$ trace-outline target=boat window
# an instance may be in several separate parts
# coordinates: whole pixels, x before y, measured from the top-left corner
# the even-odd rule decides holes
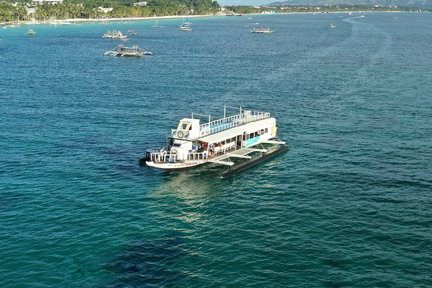
[[[177,147],[181,147],[181,144],[176,143],[172,146]]]
[[[265,128],[265,133],[268,133],[268,128]]]
[[[250,133],[249,138],[250,139],[254,138],[254,133]]]
[[[184,130],[187,128],[188,124],[189,123],[183,123],[182,128]]]

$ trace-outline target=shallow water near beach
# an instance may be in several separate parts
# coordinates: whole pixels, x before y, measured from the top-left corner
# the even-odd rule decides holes
[[[181,19],[159,20],[160,29],[152,28],[154,21],[134,21],[72,25],[30,25],[0,30],[0,166],[0,287],[427,287],[432,286],[432,76],[432,14],[404,13],[377,13],[364,16],[340,14],[253,16],[191,19],[193,31],[189,33],[178,32]],[[291,146],[290,151],[227,179],[220,179],[222,168],[204,167],[187,172],[170,174],[137,165],[146,149],[163,145],[170,129],[191,112],[222,116],[223,104],[270,112],[277,118],[279,136]],[[122,42],[100,38],[106,31],[114,29],[124,32],[133,28],[138,34],[123,44],[137,45],[154,53],[153,57],[130,59],[107,57],[102,54]],[[273,29],[276,33],[263,35],[249,33],[252,21]],[[25,33],[33,28],[37,33],[31,37]]]

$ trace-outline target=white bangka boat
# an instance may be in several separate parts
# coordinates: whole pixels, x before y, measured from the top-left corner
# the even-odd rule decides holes
[[[250,31],[253,33],[272,33],[274,32],[272,29],[271,31],[269,27],[265,28],[256,28],[256,27]]]
[[[140,159],[140,164],[147,164],[148,166],[167,170],[180,170],[195,167],[204,164],[211,163],[228,166],[231,169],[226,173],[233,173],[237,169],[235,165],[234,159],[248,159],[248,162],[239,165],[242,170],[247,166],[251,166],[256,162],[260,162],[272,156],[287,150],[288,148],[285,143],[276,139],[277,126],[276,125],[276,119],[270,116],[269,112],[259,112],[240,109],[239,114],[230,116],[226,116],[226,108],[233,108],[235,107],[224,106],[224,117],[217,120],[210,121],[211,117],[208,114],[209,122],[201,124],[200,120],[195,117],[208,115],[192,114],[191,118],[185,118],[180,120],[177,129],[173,129],[169,138],[168,147],[155,149],[146,152],[146,158]],[[279,149],[268,149],[262,146],[262,144],[268,144],[273,147],[276,145]],[[251,154],[260,153],[261,157],[255,157],[252,162]]]
[[[109,31],[105,34],[101,37],[103,38],[114,39],[126,39],[127,37],[127,36],[122,34],[121,31],[113,30],[114,31]]]
[[[123,45],[119,45],[113,50],[108,51],[103,54],[107,56],[127,57],[140,57],[144,55],[148,55],[152,56],[153,54],[152,52],[144,50],[135,45],[136,46],[131,47],[127,47]]]

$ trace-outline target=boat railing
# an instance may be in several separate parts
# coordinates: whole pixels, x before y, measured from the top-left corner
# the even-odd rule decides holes
[[[231,116],[216,120],[200,125],[200,137],[206,136],[245,124],[251,122],[271,117],[270,116],[270,113],[266,112],[251,111],[250,113],[243,113]]]
[[[204,152],[189,152],[186,159],[179,159],[178,154],[176,153],[170,153],[166,151],[162,152],[147,152],[147,161],[150,161],[156,163],[167,162],[165,163],[183,162],[186,160],[190,161],[197,160],[195,161],[202,160],[207,160],[208,158],[208,153]]]
[[[194,160],[207,160],[208,158],[208,153],[204,152],[189,152],[187,158],[187,160],[193,161]]]

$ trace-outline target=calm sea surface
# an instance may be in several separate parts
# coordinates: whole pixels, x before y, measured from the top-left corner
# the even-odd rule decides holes
[[[120,22],[73,25],[30,25],[0,30],[0,161],[0,287],[432,287],[432,14],[378,13],[364,16],[340,14],[260,16],[192,19],[193,33],[177,32],[181,19],[159,21],[165,28],[155,29],[153,21]],[[176,174],[167,174],[138,164],[146,149],[163,144],[170,129],[191,112],[221,115],[224,104],[271,112],[277,118],[280,137],[293,147],[289,152],[228,179],[220,179],[221,168],[211,168]],[[102,34],[115,28],[124,32],[133,28],[138,34],[125,43],[153,51],[156,56],[138,59],[123,59],[104,56],[104,52],[117,46],[120,42],[101,38]],[[268,35],[251,34],[247,27],[253,21],[277,31]],[[37,31],[34,36],[27,35],[28,28]]]

